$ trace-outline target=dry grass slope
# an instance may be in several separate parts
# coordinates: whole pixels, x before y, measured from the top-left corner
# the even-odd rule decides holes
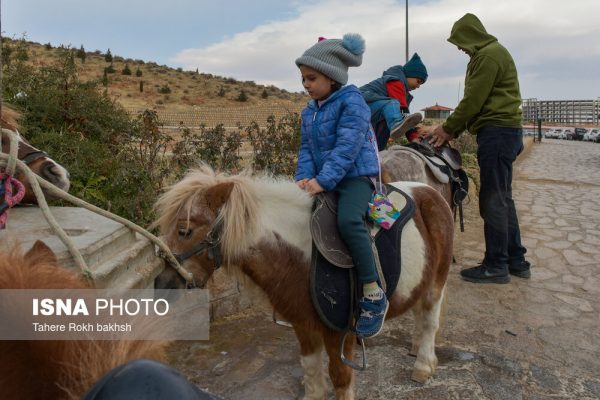
[[[183,123],[191,126],[203,123],[210,127],[220,122],[230,126],[255,120],[261,124],[270,113],[280,117],[288,112],[299,112],[309,99],[301,92],[292,93],[274,86],[259,85],[252,81],[238,81],[233,78],[224,77],[193,71],[185,71],[146,61],[129,59],[113,54],[112,68],[115,72],[107,74],[108,82],[106,89],[109,96],[116,100],[128,110],[134,112],[148,108],[156,110],[161,120],[167,125]],[[102,81],[104,70],[112,63],[105,61],[105,54],[98,50],[94,52],[86,52],[85,63],[79,58],[75,58],[79,76],[82,81]],[[58,48],[33,42],[27,42],[29,61],[32,65],[39,67],[53,65],[59,58]],[[242,102],[238,100],[242,91],[248,100]],[[125,75],[121,72],[128,66],[132,75]],[[143,82],[143,91],[140,91],[140,82]],[[139,70],[142,76],[137,76]]]

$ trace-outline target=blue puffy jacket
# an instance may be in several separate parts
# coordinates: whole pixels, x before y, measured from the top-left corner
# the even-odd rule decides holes
[[[332,190],[344,177],[375,176],[379,173],[379,165],[376,152],[369,133],[370,110],[357,87],[353,85],[347,85],[335,92],[319,106],[315,100],[310,101],[306,108],[302,112],[301,143],[295,180],[316,178],[321,187],[327,191]]]

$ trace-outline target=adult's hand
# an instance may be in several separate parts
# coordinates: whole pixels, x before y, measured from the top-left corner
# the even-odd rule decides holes
[[[427,133],[426,135],[430,144],[435,147],[439,147],[443,145],[453,138],[452,136],[443,129],[442,125],[438,125],[433,131]]]

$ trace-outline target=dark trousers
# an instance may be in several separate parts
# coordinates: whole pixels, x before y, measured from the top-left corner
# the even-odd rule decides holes
[[[480,214],[484,221],[484,232],[486,248],[484,262],[489,267],[493,269],[506,269],[507,265],[523,261],[526,250],[522,245],[519,224],[512,194],[513,162],[523,149],[522,129],[490,126],[479,129],[477,136],[477,157],[480,170],[480,189],[479,204]]]
[[[365,219],[368,208],[368,203],[371,198],[373,191],[373,187],[371,181],[365,177],[354,177],[352,178],[345,178],[338,184],[334,190],[339,194],[337,213],[337,222],[339,231],[342,238],[346,244],[351,255],[356,269],[358,281],[363,284],[377,281],[378,279],[371,243],[370,235],[365,222]]]

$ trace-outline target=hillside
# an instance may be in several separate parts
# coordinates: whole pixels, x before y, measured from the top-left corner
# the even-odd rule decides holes
[[[241,121],[236,116],[246,115],[241,119],[245,121],[254,114],[258,115],[256,120],[262,120],[270,113],[280,116],[288,112],[298,112],[307,102],[308,96],[300,92],[292,93],[274,86],[259,85],[252,81],[238,81],[233,78],[217,76],[205,73],[172,68],[152,62],[131,59],[112,54],[112,62],[107,62],[103,53],[98,50],[94,52],[85,51],[85,60],[82,60],[81,49],[72,49],[76,55],[75,59],[79,78],[83,81],[103,81],[104,71],[108,68],[105,81],[107,94],[132,113],[147,108],[154,109],[169,125],[173,121],[186,121],[197,115],[207,115],[208,124],[213,125],[216,121],[232,126]],[[36,67],[51,66],[60,60],[60,48],[28,41],[5,39],[4,48],[15,48],[19,43],[24,45],[28,55],[28,62]],[[122,73],[127,67],[131,71],[130,76]],[[110,66],[115,71],[110,73]],[[105,89],[100,83],[99,88]]]

